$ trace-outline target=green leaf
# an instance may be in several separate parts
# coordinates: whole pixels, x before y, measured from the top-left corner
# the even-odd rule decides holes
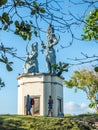
[[[19,22],[17,21],[15,21],[15,26],[18,27],[19,27]]]
[[[46,12],[44,8],[40,8],[40,12],[43,13],[45,13]]]
[[[54,64],[51,66],[55,69],[57,69],[57,64]]]
[[[63,68],[64,67],[65,68],[69,66],[69,64],[64,64]]]
[[[12,71],[13,70],[11,66],[8,64],[6,64],[6,67],[8,71]]]
[[[13,62],[9,62],[10,65],[14,63]]]
[[[92,108],[97,104],[93,102],[94,103],[90,103],[89,106],[89,108]]]
[[[0,58],[0,62],[1,62],[5,63],[3,59]]]
[[[0,6],[1,6],[7,3],[7,0],[0,0]]]
[[[34,30],[34,33],[37,38],[37,32],[38,31]]]
[[[34,15],[36,12],[36,10],[32,10],[31,13],[31,15]]]
[[[21,37],[25,40],[27,40],[27,35],[24,35]]]
[[[32,34],[30,31],[28,35],[28,40],[31,40]]]
[[[3,30],[7,30],[8,29],[8,25],[5,25],[3,29]]]
[[[2,17],[5,21],[8,25],[9,23],[9,15],[8,14],[4,12],[2,15]]]
[[[33,23],[30,19],[30,24],[34,24]]]
[[[36,8],[38,6],[36,2],[37,1],[33,1],[33,6]]]
[[[21,1],[17,4],[20,6],[24,6],[25,4],[26,3]]]

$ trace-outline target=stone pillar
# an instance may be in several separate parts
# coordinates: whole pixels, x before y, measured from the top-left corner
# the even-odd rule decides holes
[[[21,115],[25,115],[25,111],[26,97],[29,93],[30,96],[33,96],[34,98],[38,97],[39,99],[39,113],[38,115],[42,116],[46,116],[48,113],[48,100],[50,95],[52,96],[53,100],[53,116],[58,116],[58,100],[59,98],[61,102],[62,100],[62,107],[61,105],[62,109],[62,114],[63,112],[63,85],[62,81],[63,83],[63,78],[59,77],[56,75],[44,73],[40,73],[34,74],[26,73],[28,74],[22,74],[17,77],[18,81],[18,114]]]

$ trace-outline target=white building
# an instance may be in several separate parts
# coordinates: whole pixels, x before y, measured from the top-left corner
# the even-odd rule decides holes
[[[43,73],[31,74],[33,73],[29,73],[25,74],[19,75],[17,79],[18,79],[18,114],[21,115],[25,115],[26,113],[26,106],[25,108],[26,102],[26,98],[28,94],[32,97],[33,97],[35,102],[32,111],[32,115],[44,116],[48,115],[48,102],[49,96],[52,96],[53,102],[53,116],[57,116],[61,113],[63,113],[63,83],[63,78],[56,75]]]

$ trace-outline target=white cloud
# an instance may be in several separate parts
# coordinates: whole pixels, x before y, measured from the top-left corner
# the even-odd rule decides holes
[[[84,109],[85,108],[87,107],[85,103],[81,103],[80,106],[80,107]]]
[[[89,108],[88,107],[85,103],[78,104],[72,101],[65,103],[64,106],[64,113],[74,114],[78,115],[76,114],[82,114],[90,112],[90,113],[94,112],[94,110]]]

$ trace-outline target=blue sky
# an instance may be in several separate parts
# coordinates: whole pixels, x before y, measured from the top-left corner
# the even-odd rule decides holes
[[[0,90],[0,114],[17,114],[17,97],[18,91],[17,84],[17,77],[19,73],[22,74],[23,72],[23,66],[24,62],[16,58],[9,57],[11,58],[9,59],[14,61],[13,67],[13,71],[12,72],[8,72],[5,67],[5,65],[0,63],[0,75],[5,82],[6,86]],[[69,58],[74,58],[78,57],[79,58],[84,57],[81,55],[81,51],[82,52],[91,56],[94,54],[98,55],[97,44],[98,43],[84,41],[80,41],[74,40],[73,44],[68,48],[62,49],[60,46],[60,45],[67,46],[70,40],[70,35],[66,33],[67,34],[60,34],[61,38],[59,42],[55,47],[56,51],[58,48],[59,50],[60,51],[56,52],[57,60],[57,62],[61,61],[66,63],[69,62],[71,63],[73,61],[66,59]],[[93,111],[88,108],[89,101],[88,101],[86,96],[83,92],[79,91],[76,93],[74,93],[74,91],[75,90],[66,88],[64,84],[64,113],[77,114],[91,112]],[[0,41],[2,41],[6,47],[7,46],[18,48],[17,49],[17,55],[23,57],[24,57],[26,53],[26,49],[27,41],[24,41],[20,38],[12,33],[4,32],[1,31],[0,34]],[[45,53],[43,54],[41,53],[40,49],[40,43],[39,46],[39,55],[38,59],[39,63],[39,68],[40,72],[47,72],[45,67]],[[84,68],[82,67],[86,67],[87,69],[91,68],[88,63],[87,65],[77,66],[71,67],[69,71],[63,74],[63,76],[65,79],[69,79],[72,74],[74,70]],[[75,28],[73,28],[74,33],[75,33],[78,37],[82,30]],[[37,41],[39,44],[39,40],[33,38],[32,42],[31,40],[29,44],[29,45],[34,42]],[[77,12],[77,9],[80,11],[82,12],[81,8],[74,8],[73,6],[73,10]],[[42,35],[42,37],[44,40],[45,43],[46,41],[46,35]],[[46,28],[47,30],[48,25],[47,25],[43,28]],[[29,51],[29,46],[28,49]],[[43,58],[43,62],[42,60]]]

